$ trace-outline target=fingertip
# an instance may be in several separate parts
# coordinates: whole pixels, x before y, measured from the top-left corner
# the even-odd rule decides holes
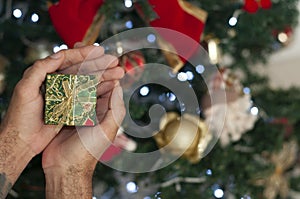
[[[120,74],[120,79],[124,77],[125,75],[125,69],[124,68],[120,66],[121,71]]]
[[[63,57],[63,53],[59,51],[60,52],[55,53],[51,55],[50,56],[51,59],[61,59]]]
[[[85,43],[81,42],[77,42],[74,44],[74,48],[78,48],[86,46],[85,45]]]

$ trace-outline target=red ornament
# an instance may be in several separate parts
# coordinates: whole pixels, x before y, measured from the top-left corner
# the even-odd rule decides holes
[[[272,4],[271,0],[244,0],[244,4],[243,8],[246,12],[251,13],[256,13],[260,7],[263,9],[270,9],[272,5]]]
[[[100,161],[103,162],[108,162],[112,160],[117,156],[121,154],[124,150],[129,151],[135,151],[137,147],[137,143],[135,141],[128,137],[123,132],[123,130],[124,129],[120,128],[114,141],[106,150],[102,155],[100,158]]]
[[[257,12],[259,8],[258,4],[256,0],[245,0],[244,3],[245,1],[243,8],[246,12],[253,13]]]
[[[140,78],[144,70],[145,59],[144,58],[141,52],[137,51],[133,51],[135,52],[131,52],[124,55],[120,58],[120,64],[124,69],[126,74],[124,78],[121,80],[121,84],[124,88],[128,88],[129,87]]]
[[[149,3],[153,6],[154,10],[158,14],[158,18],[150,22],[151,26],[171,29],[180,32],[197,42],[185,41],[179,40],[176,36],[166,35],[162,32],[158,31],[161,36],[175,48],[178,54],[182,55],[183,58],[188,59],[194,52],[197,48],[203,31],[207,15],[208,14],[204,11],[183,0],[170,0],[166,1],[156,0],[149,0]],[[92,30],[89,30],[97,21],[96,15],[98,10],[104,2],[104,0],[60,0],[59,2],[50,6],[49,11],[50,17],[55,28],[58,33],[64,41],[69,47],[73,47],[76,42],[83,41],[87,35]],[[90,44],[94,38],[95,39],[94,34],[89,41]],[[170,10],[176,15],[170,14]]]
[[[272,3],[271,0],[261,0],[260,3],[261,7],[264,9],[270,9],[272,7]]]
[[[175,36],[169,35],[164,35],[163,32],[159,32],[167,42],[171,43],[180,55],[187,59],[191,56],[198,46],[197,44],[200,40],[201,35],[203,31],[207,15],[207,13],[199,8],[196,7],[183,0],[170,0],[166,1],[156,0],[149,0],[149,3],[153,6],[154,10],[158,15],[157,19],[150,21],[150,25],[154,27],[159,27],[171,29],[182,33],[196,41],[197,42],[190,42],[178,40]],[[98,22],[96,16],[98,9],[103,5],[104,0],[61,0],[57,3],[49,6],[49,11],[50,17],[55,28],[58,33],[64,41],[69,47],[73,47],[76,42],[83,41],[89,32],[90,29],[94,30],[92,26]],[[170,11],[177,14],[170,14]],[[87,40],[91,43],[93,41]],[[92,39],[96,39],[94,36]]]
[[[92,23],[97,12],[99,8],[104,2],[104,0],[60,0],[58,3],[54,4],[49,7],[49,14],[53,24],[57,32],[68,46],[72,48],[76,42],[79,42],[83,40],[88,30]]]
[[[158,14],[158,18],[152,21],[150,21],[150,25],[154,27],[165,28],[171,29],[179,32],[193,39],[193,41],[186,39],[185,40],[179,39],[174,35],[170,35],[169,32],[167,34],[163,31],[158,30],[158,33],[168,42],[173,45],[179,55],[184,58],[187,59],[192,56],[192,55],[198,47],[202,33],[204,29],[205,23],[207,16],[207,12],[185,1],[181,0],[170,0],[166,1],[158,0],[149,0],[149,2],[153,7],[154,11]],[[170,14],[175,13],[177,14]]]

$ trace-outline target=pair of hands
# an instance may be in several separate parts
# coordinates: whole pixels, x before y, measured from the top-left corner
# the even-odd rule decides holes
[[[80,168],[83,170],[93,170],[99,158],[113,140],[125,114],[122,91],[118,80],[123,77],[124,73],[123,69],[117,66],[118,62],[117,58],[113,56],[104,54],[104,50],[102,47],[90,46],[84,46],[80,43],[75,45],[75,49],[64,50],[57,53],[44,59],[36,61],[33,65],[26,70],[22,78],[16,86],[11,101],[10,105],[2,125],[2,129],[17,132],[20,139],[27,145],[34,155],[41,153],[43,150],[43,156],[42,165],[45,173],[58,172],[65,172],[69,167]],[[97,87],[97,103],[96,108],[98,123],[95,127],[81,127],[78,134],[76,127],[67,127],[44,124],[43,116],[44,100],[40,88],[44,81],[47,73],[78,74],[95,74],[100,77],[100,81]]]

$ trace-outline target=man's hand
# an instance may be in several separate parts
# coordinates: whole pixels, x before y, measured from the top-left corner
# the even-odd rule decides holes
[[[96,127],[69,128],[63,128],[46,149],[43,154],[43,166],[46,177],[46,194],[47,198],[73,198],[88,199],[92,198],[92,175],[99,158],[107,148],[113,140],[125,113],[122,97],[122,91],[120,86],[116,85],[111,91],[101,94],[97,102],[97,114],[99,123]]]
[[[125,74],[121,71],[104,70],[95,70],[95,67],[106,68],[103,62],[93,60],[90,62],[85,62],[78,70],[75,66],[64,70],[63,72],[73,73],[75,70],[82,74],[88,74],[92,72],[101,78],[100,84],[98,85],[96,110],[98,123],[95,127],[64,127],[60,132],[47,147],[43,153],[42,165],[46,176],[46,198],[86,198],[90,199],[92,196],[92,175],[98,160],[113,140],[125,114],[122,89],[116,79],[121,78]],[[110,60],[111,56],[105,58]],[[118,63],[114,62],[115,66]]]
[[[65,50],[44,59],[36,62],[26,70],[23,77],[17,85],[12,96],[11,102],[4,120],[1,126],[0,141],[0,199],[4,198],[6,194],[5,187],[10,188],[24,168],[33,156],[39,153],[45,149],[61,129],[63,126],[45,125],[43,119],[43,114],[44,100],[40,88],[44,81],[47,73],[86,74],[93,73],[101,76],[100,83],[97,89],[98,96],[103,95],[103,92],[112,93],[112,97],[117,90],[120,90],[116,81],[120,79],[124,73],[120,67],[116,67],[118,62],[116,57],[108,55],[104,55],[103,47],[88,46],[75,49]],[[52,145],[62,139],[77,137],[66,133],[69,129],[65,128],[53,143]],[[115,136],[113,131],[107,132],[108,137],[112,139]],[[44,161],[44,168],[50,165],[49,161]],[[98,98],[97,109],[99,109],[100,100]],[[79,142],[74,141],[73,144],[78,146]],[[101,125],[99,125],[90,129],[95,129]],[[69,145],[72,145],[72,141],[68,141]],[[52,151],[50,146],[48,151]],[[109,106],[109,112],[112,112]],[[75,155],[78,153],[74,151]],[[122,108],[121,112],[124,112]]]
[[[81,68],[85,67],[80,65],[84,62],[86,64],[90,64],[91,68],[86,65],[86,72],[98,72],[103,75],[101,80],[110,86],[113,83],[108,81],[116,79],[117,80],[123,76],[124,72],[120,67],[115,67],[118,62],[116,57],[108,55],[104,55],[104,51],[102,47],[89,46],[76,49],[73,49],[62,51],[47,58],[36,62],[25,71],[24,75],[15,88],[7,114],[2,125],[2,129],[11,129],[18,132],[19,137],[26,143],[27,143],[35,154],[40,153],[49,143],[60,130],[62,126],[44,125],[43,115],[44,101],[40,88],[45,79],[47,73],[51,73],[55,72],[62,73],[75,74],[80,73]]]

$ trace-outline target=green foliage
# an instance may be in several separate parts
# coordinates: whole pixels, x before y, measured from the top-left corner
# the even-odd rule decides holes
[[[276,35],[273,33],[277,31],[283,31],[287,28],[292,28],[297,25],[298,13],[297,6],[298,0],[281,0],[273,1],[272,8],[267,10],[259,9],[257,13],[251,14],[243,11],[239,16],[237,26],[232,27],[228,24],[228,20],[233,16],[234,11],[242,7],[241,1],[230,1],[208,0],[197,0],[192,1],[208,12],[208,17],[205,29],[205,35],[211,35],[221,40],[220,46],[224,54],[230,55],[233,59],[232,66],[242,68],[251,68],[255,63],[266,62],[270,54],[278,49],[280,45],[277,40]]]
[[[241,1],[235,0],[193,0],[192,2],[208,12],[208,17],[205,28],[205,34],[220,39],[220,46],[224,54],[231,56],[233,60],[232,66],[245,72],[246,76],[245,83],[252,89],[254,103],[261,111],[266,113],[256,124],[254,128],[243,136],[241,140],[223,148],[218,143],[209,154],[198,163],[193,165],[184,159],[179,159],[167,167],[155,172],[134,175],[137,184],[144,179],[149,179],[152,185],[159,184],[175,177],[206,177],[206,182],[199,184],[182,183],[182,188],[181,192],[176,192],[175,185],[159,189],[161,198],[213,198],[213,191],[216,184],[225,190],[225,194],[232,194],[239,198],[246,194],[258,199],[262,198],[263,187],[254,186],[253,180],[257,177],[265,176],[274,170],[273,165],[265,164],[262,157],[263,152],[269,154],[280,149],[284,141],[294,138],[300,143],[300,136],[298,132],[300,128],[299,103],[300,93],[298,88],[293,88],[286,90],[275,90],[268,88],[268,81],[266,77],[253,73],[251,69],[255,63],[266,62],[270,54],[282,47],[273,35],[274,31],[281,31],[288,27],[296,27],[298,15],[297,6],[298,0],[274,0],[271,10],[260,10],[254,14],[242,12],[239,16],[238,24],[233,28],[228,25],[229,18],[233,15],[234,11],[241,8]],[[32,41],[36,42],[45,40],[50,43],[61,42],[51,24],[44,1],[30,1],[25,4],[29,7],[28,14],[21,20],[10,18],[5,18],[4,14],[0,11],[0,54],[4,55],[9,61],[6,73],[7,85],[6,90],[1,97],[8,100],[16,83],[21,78],[23,71],[31,64],[25,62],[27,51],[30,47],[26,41]],[[99,42],[112,35],[125,30],[124,22],[130,19],[135,27],[147,26],[145,19],[141,19],[139,13],[133,8],[127,10],[124,6],[124,1],[107,0],[100,10],[107,17],[99,38]],[[40,156],[34,159],[23,173],[14,188],[19,194],[21,198],[43,198],[44,192],[44,180],[40,162]],[[112,169],[99,163],[94,178],[95,182],[103,182],[107,187],[115,187],[118,191],[118,186],[122,186],[115,177]],[[156,150],[157,148],[153,139],[135,139],[139,143],[137,152],[144,152]],[[164,58],[158,51],[144,51],[145,57],[148,62],[163,62]],[[284,125],[271,123],[274,118],[287,118],[294,129],[293,134],[286,134]],[[139,119],[146,112],[144,104],[132,104],[133,119]],[[156,16],[145,0],[138,1],[148,19]],[[41,21],[37,24],[32,24],[29,20],[30,12],[39,10]],[[300,190],[299,184],[300,179],[296,177],[290,181],[293,190]],[[199,92],[203,92],[207,88],[198,82]],[[207,169],[211,169],[212,175],[206,175]],[[150,197],[155,198],[156,191]],[[114,197],[118,198],[117,190]]]

